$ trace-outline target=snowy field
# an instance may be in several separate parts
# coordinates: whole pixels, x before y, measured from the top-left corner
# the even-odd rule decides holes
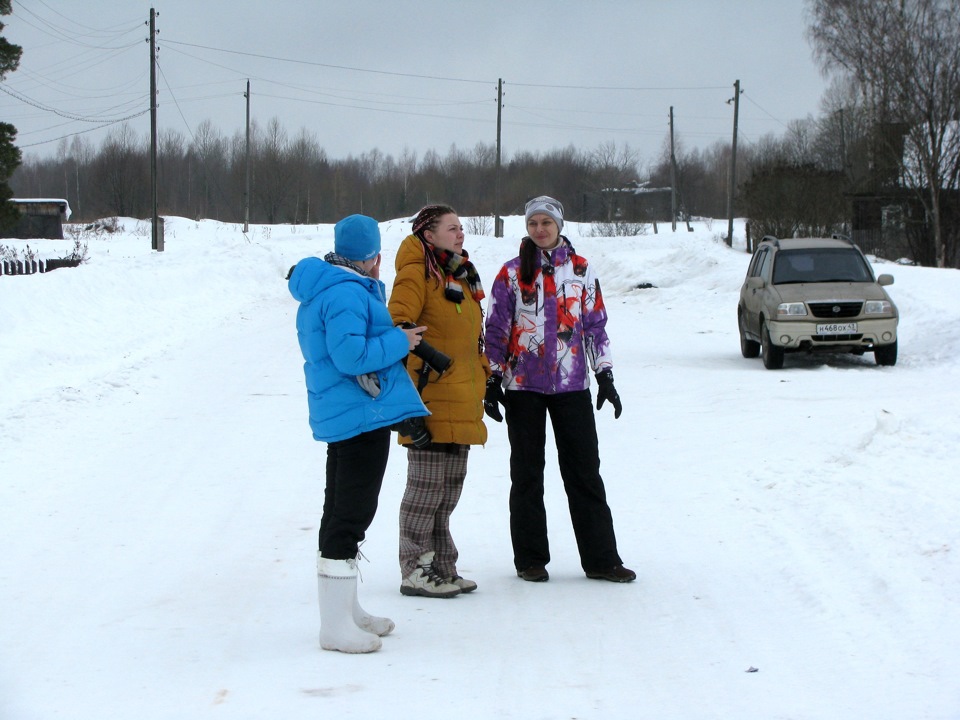
[[[147,223],[123,218],[121,233],[90,240],[88,263],[35,276],[0,279],[0,719],[132,720],[378,718],[927,720],[960,719],[960,272],[877,263],[875,270],[896,276],[890,292],[901,311],[899,363],[879,368],[870,356],[788,356],[782,372],[740,356],[736,320],[737,295],[749,256],[717,241],[727,223],[706,221],[633,238],[595,238],[572,222],[564,230],[603,279],[623,415],[616,421],[607,405],[598,416],[602,465],[622,557],[640,578],[628,586],[586,580],[580,568],[554,455],[548,453],[547,499],[553,559],[548,584],[523,583],[514,573],[508,530],[506,427],[491,422],[488,446],[472,450],[465,494],[452,520],[463,574],[479,582],[478,592],[444,601],[400,595],[397,556],[398,509],[405,479],[405,452],[392,452],[377,517],[363,547],[361,601],[398,624],[378,653],[356,657],[319,649],[315,557],[326,446],[311,439],[292,302],[282,277],[299,258],[332,250],[332,226],[253,226],[246,238],[238,225],[168,218],[165,253],[151,252]],[[523,218],[507,218],[507,239],[469,235],[466,245],[488,288],[501,263],[516,254]],[[392,284],[394,251],[410,226],[400,219],[384,223],[384,282]],[[30,241],[44,258],[69,254],[72,241]]]

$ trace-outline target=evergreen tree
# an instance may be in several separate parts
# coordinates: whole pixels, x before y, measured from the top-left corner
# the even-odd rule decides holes
[[[7,228],[12,226],[18,218],[18,210],[8,201],[13,196],[8,181],[21,162],[21,151],[14,145],[17,129],[11,124],[0,121],[0,228]],[[6,74],[17,69],[22,51],[21,47],[11,43],[0,34],[0,81],[4,79]],[[12,12],[11,0],[0,0],[0,16],[8,15]],[[4,24],[0,21],[0,33],[4,30]]]

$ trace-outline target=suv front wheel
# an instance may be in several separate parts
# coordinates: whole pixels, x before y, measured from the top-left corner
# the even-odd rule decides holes
[[[745,358],[757,358],[760,354],[761,348],[760,344],[755,341],[748,338],[744,326],[743,310],[738,309],[738,322],[740,337],[741,354]]]
[[[898,352],[898,345],[896,340],[894,343],[875,347],[874,354],[876,364],[882,366],[893,366],[896,364]]]
[[[765,368],[773,370],[782,369],[784,364],[784,357],[785,353],[784,348],[773,344],[770,337],[768,325],[764,319],[761,332],[762,348],[762,357]]]

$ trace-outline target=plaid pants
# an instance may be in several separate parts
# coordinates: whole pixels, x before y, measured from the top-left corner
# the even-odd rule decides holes
[[[442,577],[450,577],[457,574],[456,567],[458,552],[449,528],[449,520],[461,496],[467,469],[469,446],[453,444],[422,449],[408,448],[408,467],[406,488],[401,502],[399,521],[399,558],[402,577],[409,575],[417,566],[420,555],[431,551],[435,552],[433,566]]]

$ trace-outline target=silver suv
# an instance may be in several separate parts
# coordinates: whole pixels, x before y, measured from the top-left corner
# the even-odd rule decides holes
[[[740,291],[738,319],[742,356],[755,359],[761,352],[766,369],[783,368],[785,353],[798,352],[873,353],[877,365],[894,366],[897,360],[897,338],[898,310],[884,288],[895,281],[891,275],[883,274],[875,278],[870,265],[858,247],[841,237],[779,239],[767,236],[756,248]]]

